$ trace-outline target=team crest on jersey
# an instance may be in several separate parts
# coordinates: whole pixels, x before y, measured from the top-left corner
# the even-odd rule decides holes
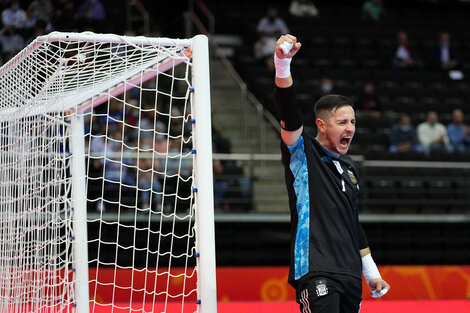
[[[348,170],[348,172],[347,170],[349,178],[352,183],[353,184],[357,184],[358,180],[357,182],[357,179],[352,171]]]
[[[328,293],[328,289],[326,284],[326,280],[317,280],[316,282],[315,280],[316,289],[316,293],[318,297],[327,295]]]

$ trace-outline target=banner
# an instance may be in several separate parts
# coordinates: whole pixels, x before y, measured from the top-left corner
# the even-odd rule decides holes
[[[170,294],[174,296],[181,292],[184,283],[186,295],[190,294],[188,301],[196,300],[196,294],[192,291],[196,284],[196,276],[193,272],[184,274],[184,269],[171,269],[171,277],[168,273],[168,269],[162,269],[162,273],[155,274],[155,270],[131,269],[117,269],[99,268],[98,274],[95,269],[90,271],[90,291],[96,291],[96,299],[97,303],[127,302],[131,299],[141,302],[154,301],[164,301],[166,297],[164,293],[156,297],[152,294],[155,287],[160,291],[168,289]],[[379,269],[383,278],[391,285],[391,289],[386,296],[376,300],[380,301],[393,300],[459,300],[470,299],[470,266],[381,266]],[[218,298],[219,302],[238,301],[295,301],[295,290],[287,283],[288,267],[222,267],[217,269],[217,282]],[[371,300],[368,287],[363,279],[363,300]],[[96,274],[100,277],[99,281],[107,283],[96,285]],[[115,284],[121,287],[112,291]],[[175,301],[180,297],[170,297]]]
[[[386,296],[378,300],[409,300],[470,299],[470,266],[379,266],[382,277],[391,285],[391,289]],[[287,284],[288,267],[228,267],[217,269],[217,284],[219,301],[290,301],[295,300],[295,293],[293,288]],[[363,278],[363,300],[371,299],[370,290]]]

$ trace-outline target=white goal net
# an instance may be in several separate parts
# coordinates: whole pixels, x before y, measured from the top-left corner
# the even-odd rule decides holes
[[[215,273],[209,72],[207,39],[204,35],[186,39],[132,37],[86,33],[55,33],[37,39],[0,69],[0,312],[216,312]]]

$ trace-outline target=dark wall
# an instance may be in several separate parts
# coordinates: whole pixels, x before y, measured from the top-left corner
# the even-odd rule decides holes
[[[470,223],[363,223],[363,227],[367,235],[374,259],[378,265],[417,265],[468,264],[470,260]],[[246,266],[261,265],[266,266],[289,265],[290,235],[290,223],[216,223],[216,249],[218,266]]]

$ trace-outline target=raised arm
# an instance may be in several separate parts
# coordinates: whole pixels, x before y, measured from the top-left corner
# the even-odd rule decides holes
[[[274,56],[276,70],[275,83],[276,87],[275,92],[275,97],[276,105],[281,122],[281,138],[286,145],[292,145],[298,140],[303,130],[302,122],[300,112],[295,99],[295,92],[292,87],[293,81],[290,71],[290,63],[293,57],[301,47],[301,43],[297,41],[296,37],[291,35],[282,35],[278,40],[276,46]]]

